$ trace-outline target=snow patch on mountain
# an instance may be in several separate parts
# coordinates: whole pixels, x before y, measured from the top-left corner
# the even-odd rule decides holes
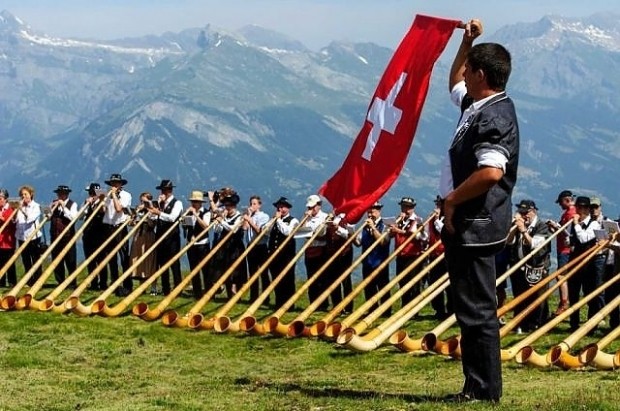
[[[32,43],[50,47],[75,48],[81,48],[100,49],[121,54],[135,54],[151,56],[181,55],[185,53],[163,48],[148,48],[126,47],[116,46],[107,44],[90,42],[78,40],[57,38],[44,35],[44,36],[33,34],[25,30],[21,30],[19,33],[22,38]]]

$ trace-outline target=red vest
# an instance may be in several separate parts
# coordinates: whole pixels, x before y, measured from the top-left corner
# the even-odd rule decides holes
[[[420,255],[424,251],[425,242],[417,239],[413,239],[412,241],[407,244],[399,254],[399,256],[408,257],[412,257]],[[395,236],[395,248],[397,248],[402,244],[412,235],[411,228],[414,223],[414,221],[407,219],[403,223],[399,224],[399,228],[405,231],[405,234],[401,234],[397,233]]]
[[[429,247],[433,245],[438,241],[441,240],[440,232],[437,231],[434,224],[437,219],[436,215],[430,220],[428,224],[429,228],[428,230],[429,236]],[[431,253],[431,257],[435,258],[442,254],[445,249],[443,243],[442,243],[434,249]]]
[[[0,234],[0,249],[15,249],[16,241],[15,235],[16,227],[15,222],[10,222],[6,227]],[[7,208],[7,209],[0,211],[1,218],[0,219],[0,226],[4,224],[7,219],[11,218],[13,211],[11,208]]]

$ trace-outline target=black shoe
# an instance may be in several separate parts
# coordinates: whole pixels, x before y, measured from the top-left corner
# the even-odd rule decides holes
[[[450,403],[473,403],[478,402],[480,401],[473,396],[473,395],[460,392],[461,393],[447,395],[441,399],[441,402]]]

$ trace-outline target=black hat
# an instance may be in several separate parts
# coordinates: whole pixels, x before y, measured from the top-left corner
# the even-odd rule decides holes
[[[575,205],[577,206],[590,207],[591,203],[590,198],[586,196],[580,196],[576,198]]]
[[[156,186],[156,189],[159,190],[167,189],[171,189],[175,187],[172,182],[173,181],[165,179],[161,181],[160,185]]]
[[[567,197],[573,197],[573,193],[569,190],[564,190],[559,193],[558,197],[555,202],[558,203],[564,198]]]
[[[383,204],[381,202],[377,201],[376,202],[372,204],[369,208],[372,209],[379,209],[379,210],[383,208]]]
[[[402,198],[398,204],[398,205],[403,206],[415,207],[416,205],[416,201],[411,197],[402,197]]]
[[[105,181],[105,184],[110,185],[111,185],[112,182],[120,182],[121,185],[126,185],[128,181],[127,180],[122,178],[121,174],[111,174],[110,179]]]
[[[283,205],[287,207],[288,208],[292,208],[293,206],[288,200],[286,197],[281,197],[273,203],[273,206],[277,208],[279,205]]]
[[[532,200],[524,199],[520,201],[520,203],[515,207],[517,207],[519,212],[526,212],[532,209],[537,210],[536,203]]]
[[[240,197],[235,193],[232,194],[224,197],[219,198],[219,202],[222,204],[233,203],[231,204],[237,205],[240,201]]]
[[[72,191],[68,186],[64,185],[60,185],[52,192],[57,193],[69,193]]]
[[[7,189],[3,188],[0,188],[0,197],[5,197],[3,198],[7,199],[9,198],[9,194]]]
[[[90,183],[85,189],[85,191],[90,192],[102,189],[99,183]]]

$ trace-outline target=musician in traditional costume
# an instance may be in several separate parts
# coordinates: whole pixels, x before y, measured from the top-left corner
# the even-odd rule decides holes
[[[121,174],[111,174],[110,178],[104,182],[110,187],[111,194],[105,198],[105,214],[103,218],[103,223],[105,228],[106,238],[112,237],[113,238],[106,248],[106,255],[109,255],[129,234],[126,226],[120,232],[115,235],[114,234],[118,227],[131,217],[131,208],[132,197],[130,193],[123,188],[129,182],[123,178]],[[124,272],[129,268],[130,261],[129,254],[129,242],[124,242],[122,246],[108,262],[108,266],[112,283],[119,278],[119,261]],[[118,296],[126,296],[132,289],[132,278],[126,278],[123,282],[122,287],[116,289],[114,293]],[[99,285],[101,289],[107,288],[107,270],[100,273],[99,280]]]
[[[153,203],[148,211],[157,217],[155,231],[157,240],[165,237],[159,244],[156,249],[156,259],[158,269],[161,268],[174,258],[174,257],[180,250],[180,231],[178,223],[168,234],[168,231],[179,219],[183,211],[183,205],[181,201],[175,198],[173,191],[174,186],[171,180],[165,179],[155,188],[161,192],[158,198],[157,207]],[[173,283],[176,288],[182,281],[180,262],[177,258],[161,276],[162,289],[163,295],[167,295],[171,292],[170,273],[172,271]]]
[[[299,220],[293,217],[290,213],[292,205],[286,197],[281,197],[273,203],[276,210],[274,215],[276,221],[270,232],[268,246],[269,254],[272,255],[281,248],[284,241],[292,232],[299,223]],[[273,279],[282,273],[286,265],[295,258],[296,250],[295,239],[293,238],[284,245],[284,249],[278,252],[277,256],[272,260],[269,266],[269,270]],[[282,306],[295,292],[295,263],[286,272],[281,280],[277,285],[275,289],[275,294],[276,306]]]
[[[16,244],[16,240],[15,236],[16,228],[14,218],[14,211],[8,202],[9,196],[8,191],[2,187],[0,190],[0,226],[4,226],[4,228],[0,233],[0,268],[5,266],[15,252]],[[7,269],[6,273],[0,279],[0,287],[7,287],[7,280],[10,287],[15,286],[17,282],[15,263],[13,262]]]
[[[50,239],[52,243],[58,241],[56,246],[52,249],[52,258],[56,259],[75,235],[75,224],[70,227],[60,240],[57,239],[70,223],[78,217],[78,210],[77,203],[68,197],[72,190],[67,185],[59,185],[54,191],[58,197],[50,204],[50,209],[53,209],[50,219]],[[73,244],[60,262],[54,269],[55,280],[60,285],[65,279],[65,267],[68,275],[72,273],[77,269],[77,253],[75,244]],[[69,286],[73,288],[77,288],[77,281],[74,280]]]
[[[90,258],[97,249],[105,242],[106,236],[105,226],[103,223],[105,212],[105,208],[100,208],[89,224],[84,230],[82,238],[83,248],[85,258]],[[100,184],[96,183],[90,183],[86,190],[88,195],[84,202],[87,207],[84,213],[84,220],[90,218],[102,201],[104,201]],[[90,290],[102,291],[106,289],[105,284],[102,279],[107,278],[107,267],[104,267],[102,271],[98,275],[91,283]],[[87,268],[89,274],[93,272],[101,263],[105,257],[105,252],[100,252],[88,263]],[[101,273],[105,270],[105,274]]]

